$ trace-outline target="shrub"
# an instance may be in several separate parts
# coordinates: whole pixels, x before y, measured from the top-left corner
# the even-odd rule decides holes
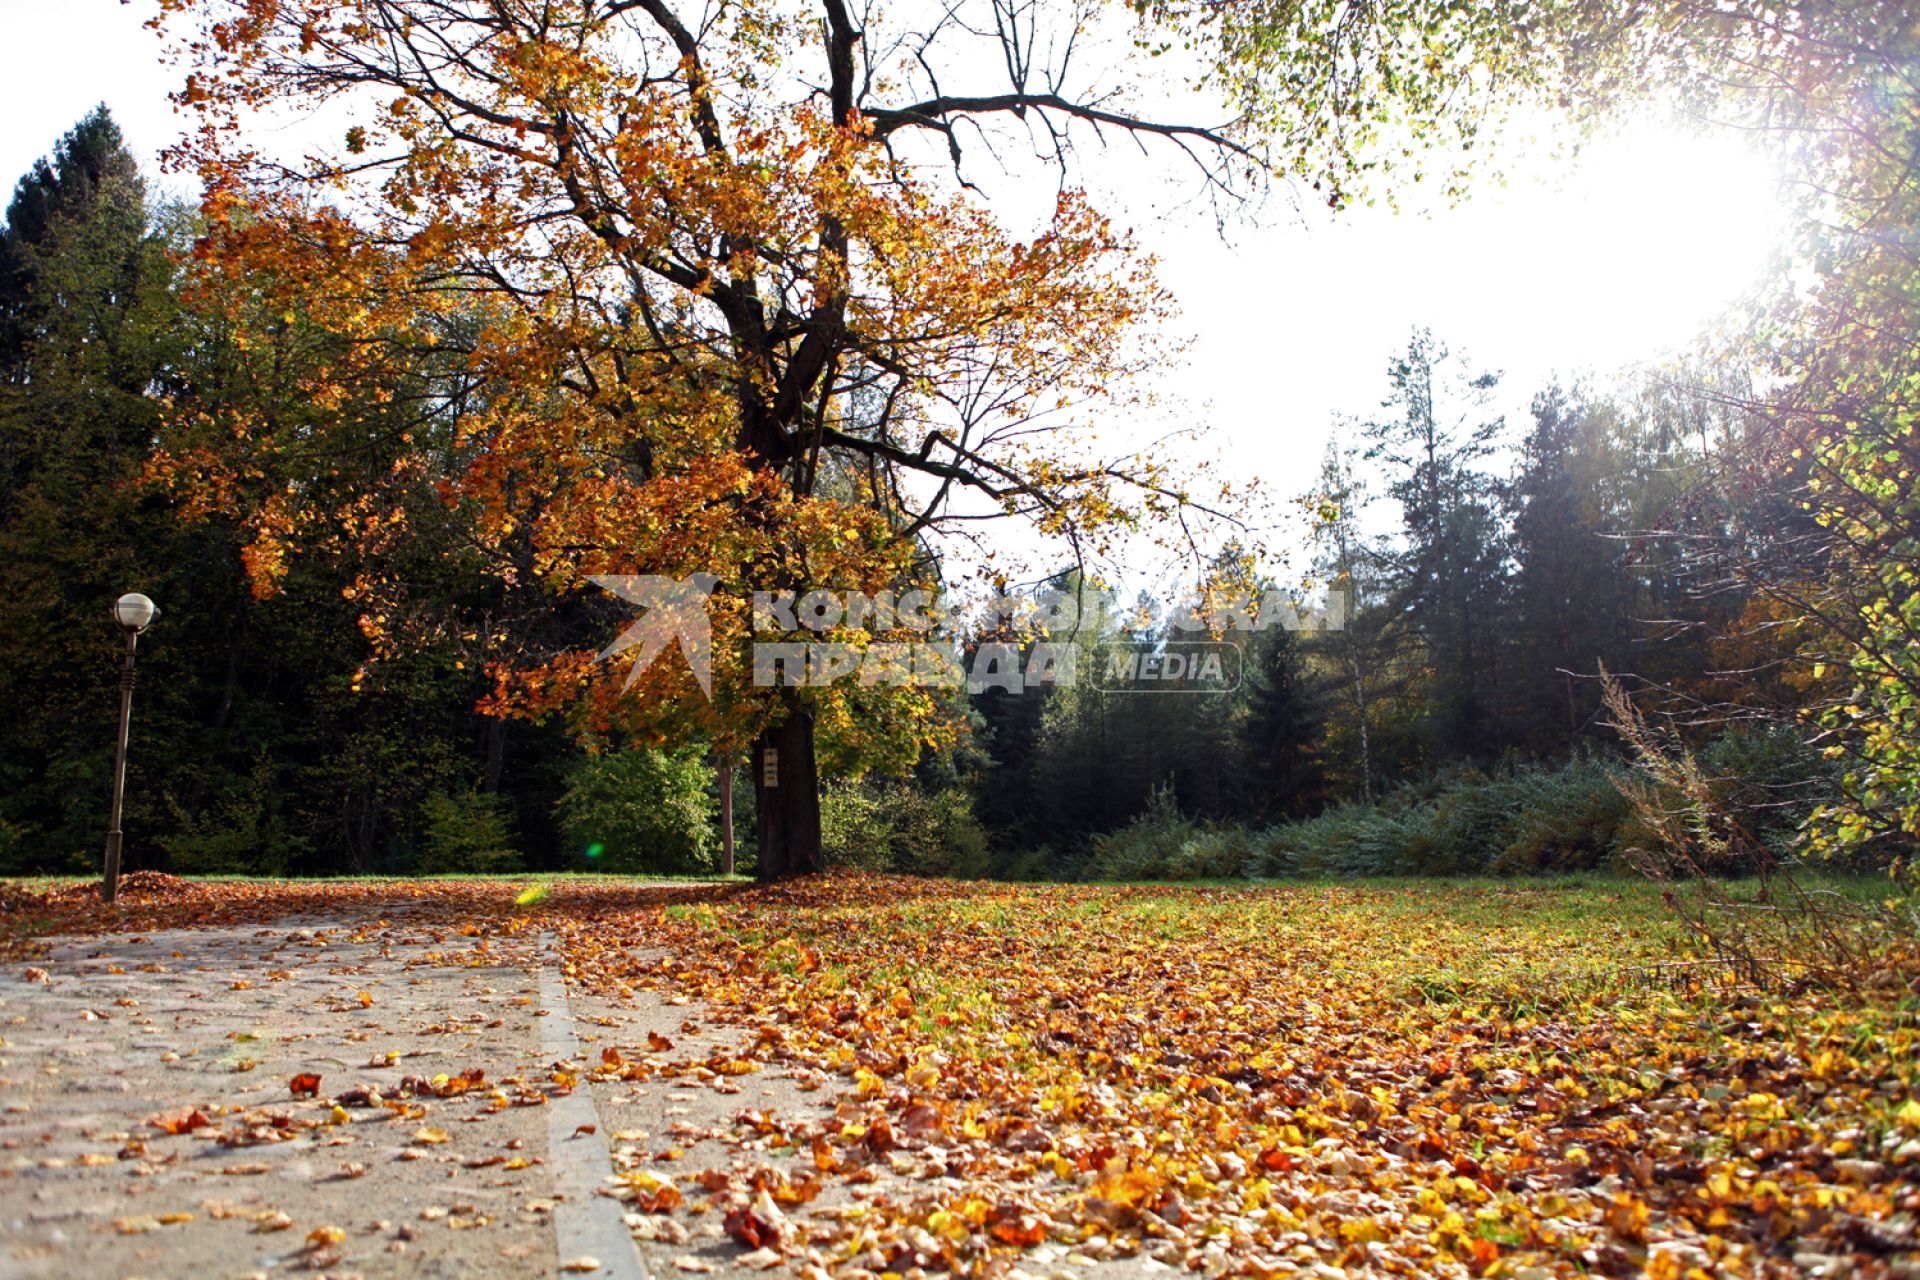
[[[1083,872],[1087,879],[1102,880],[1170,879],[1180,850],[1203,833],[1202,826],[1180,813],[1171,782],[1153,788],[1146,809],[1123,828],[1093,837]]]
[[[892,855],[885,827],[880,817],[880,801],[870,788],[858,782],[835,782],[823,786],[820,802],[823,854],[829,864],[878,872],[891,871]]]
[[[1502,849],[1492,859],[1488,868],[1498,874],[1577,871],[1603,868],[1616,863],[1622,852],[1632,808],[1612,780],[1612,767],[1587,758],[1552,773],[1535,769],[1526,779]]]
[[[1167,795],[1157,792],[1154,805],[1130,826],[1094,840],[1087,875],[1103,879],[1251,877],[1500,874],[1581,871],[1607,866],[1618,857],[1632,808],[1612,782],[1611,766],[1592,758],[1557,767],[1521,764],[1486,773],[1475,770],[1450,771],[1397,788],[1374,801],[1337,804],[1312,818],[1258,830],[1204,827],[1180,816]]]
[[[1247,877],[1253,860],[1253,836],[1245,828],[1222,826],[1198,831],[1177,848],[1165,867],[1164,878],[1172,880],[1226,879]]]
[[[584,868],[622,873],[705,875],[716,872],[718,847],[714,798],[710,790],[712,768],[701,752],[641,749],[586,756],[573,768],[557,808],[562,833]]]
[[[1724,732],[1700,752],[1700,764],[1722,797],[1722,803],[1739,816],[1749,832],[1777,862],[1799,857],[1802,822],[1812,808],[1836,797],[1841,791],[1841,770],[1817,748],[1808,745],[1802,733],[1791,726],[1742,725]]]
[[[994,879],[1011,882],[1068,881],[1079,878],[1074,873],[1074,865],[1051,846],[1040,845],[1026,849],[1003,850],[993,855],[989,875]]]
[[[155,844],[166,854],[168,867],[177,874],[279,876],[311,850],[308,841],[292,832],[282,813],[272,779],[271,767],[263,761],[228,797],[192,815],[170,796],[166,800],[173,829],[155,837]]]
[[[35,857],[38,843],[34,829],[27,825],[0,816],[0,875],[11,876],[28,874],[37,869],[37,863],[42,860]],[[68,859],[68,861],[78,864],[78,859]]]
[[[907,781],[869,780],[831,783],[822,791],[821,808],[823,851],[831,864],[899,874],[977,878],[987,874],[991,866],[986,834],[975,815],[970,794],[956,785],[930,791]]]
[[[500,796],[467,789],[453,794],[435,793],[422,806],[422,848],[416,869],[422,874],[508,874],[522,869],[522,859],[514,847],[512,827]]]

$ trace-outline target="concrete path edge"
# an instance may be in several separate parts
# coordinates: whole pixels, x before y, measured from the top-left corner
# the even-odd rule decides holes
[[[652,1269],[627,1227],[621,1202],[600,1193],[613,1173],[591,1090],[583,1083],[567,1094],[553,1098],[548,1107],[549,1165],[560,1200],[552,1214],[561,1265],[583,1256],[597,1259],[602,1266],[592,1274],[618,1280],[652,1280]],[[539,1019],[542,1050],[553,1062],[573,1060],[580,1052],[560,965],[559,952],[552,935],[542,935],[539,998],[547,1016]]]

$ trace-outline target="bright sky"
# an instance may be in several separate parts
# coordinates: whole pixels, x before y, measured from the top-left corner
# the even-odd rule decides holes
[[[1478,192],[1466,204],[1422,214],[1395,214],[1383,208],[1294,214],[1261,231],[1238,234],[1233,244],[1167,224],[1146,230],[1196,337],[1186,394],[1210,398],[1217,429],[1271,466],[1262,473],[1277,482],[1292,473],[1310,482],[1333,414],[1371,415],[1386,393],[1385,366],[1418,325],[1428,326],[1476,370],[1505,370],[1496,405],[1521,426],[1529,400],[1557,374],[1607,376],[1660,361],[1685,345],[1758,280],[1780,231],[1773,167],[1762,155],[1725,136],[1707,137],[1665,122],[1636,124],[1548,172]]]
[[[1331,419],[1375,411],[1385,391],[1384,368],[1416,325],[1427,325],[1478,367],[1506,370],[1499,403],[1517,426],[1532,395],[1555,373],[1608,375],[1657,360],[1685,343],[1759,275],[1778,229],[1771,167],[1762,155],[1727,137],[1702,138],[1670,125],[1646,124],[1591,147],[1576,162],[1423,217],[1364,208],[1342,215],[1294,213],[1276,199],[1272,217],[1223,244],[1204,213],[1158,219],[1145,200],[1117,213],[1163,261],[1163,278],[1179,298],[1191,347],[1166,389],[1213,426],[1217,447],[1239,476],[1259,475],[1277,499],[1303,492],[1315,476]],[[0,171],[9,183],[96,102],[105,101],[149,169],[179,128],[166,97],[175,77],[158,62],[159,41],[140,25],[150,8],[144,0],[0,0],[0,26],[9,36],[0,64]]]

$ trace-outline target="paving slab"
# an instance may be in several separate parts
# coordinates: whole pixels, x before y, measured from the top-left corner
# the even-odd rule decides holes
[[[555,1235],[555,1211],[568,1205],[559,1171],[605,1170],[606,1152],[585,1120],[587,1152],[555,1142],[550,1116],[592,1099],[555,1083],[553,1047],[567,1012],[541,984],[557,963],[541,939],[382,920],[281,920],[271,927],[174,930],[142,936],[53,939],[48,955],[0,975],[0,1277],[207,1277],[277,1275],[484,1277],[558,1274],[566,1239]],[[607,1257],[602,1275],[638,1275],[637,1261]]]

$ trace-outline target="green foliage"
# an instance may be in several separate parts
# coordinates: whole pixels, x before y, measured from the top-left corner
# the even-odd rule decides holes
[[[1622,539],[1611,535],[1636,527],[1636,515],[1622,500],[1639,470],[1619,443],[1620,413],[1610,405],[1587,405],[1557,385],[1533,398],[1531,427],[1522,445],[1522,465],[1512,489],[1514,570],[1509,608],[1501,617],[1502,630],[1533,658],[1516,679],[1516,737],[1531,749],[1575,748],[1596,725],[1600,695],[1592,676],[1601,661],[1613,669],[1623,669],[1633,634],[1634,585]]]
[[[959,785],[949,785],[930,790],[905,780],[869,780],[828,783],[821,797],[822,848],[830,864],[898,874],[976,878],[986,875],[991,867],[986,834],[975,815],[971,795]]]
[[[1326,784],[1316,750],[1323,726],[1325,695],[1309,683],[1302,647],[1291,631],[1278,627],[1248,638],[1243,650],[1246,666],[1241,696],[1247,711],[1238,726],[1234,755],[1245,806],[1265,819],[1300,818],[1321,806],[1326,797]]]
[[[1389,554],[1383,601],[1403,637],[1422,655],[1418,695],[1425,711],[1423,733],[1436,760],[1470,757],[1486,751],[1492,737],[1486,685],[1497,644],[1495,621],[1505,602],[1505,533],[1496,507],[1498,486],[1485,466],[1504,424],[1486,409],[1497,375],[1469,373],[1429,330],[1418,330],[1388,368],[1390,416],[1366,424],[1367,458],[1384,464],[1387,493],[1400,505],[1403,544]]]
[[[877,796],[862,782],[831,782],[823,786],[820,802],[823,853],[829,864],[869,871],[891,870],[891,851],[888,846],[889,834]]]
[[[1595,121],[1625,102],[1653,100],[1756,137],[1782,162],[1782,195],[1796,201],[1794,271],[1777,271],[1772,301],[1736,340],[1730,363],[1768,370],[1771,394],[1738,396],[1763,422],[1728,484],[1692,495],[1701,527],[1688,530],[1677,555],[1718,562],[1706,579],[1765,601],[1765,653],[1715,699],[1747,710],[1783,656],[1800,659],[1794,700],[1772,711],[1814,721],[1845,768],[1840,799],[1820,811],[1810,829],[1812,847],[1835,856],[1911,860],[1920,848],[1920,492],[1920,378],[1913,372],[1920,294],[1910,235],[1920,216],[1920,95],[1913,76],[1920,40],[1910,7],[1865,0],[1786,5],[1744,0],[1715,5],[1555,3],[1432,4],[1409,0],[1357,7],[1334,0],[1258,0],[1221,6],[1202,0],[1136,0],[1144,37],[1190,47],[1294,173],[1313,179],[1335,206],[1370,177],[1442,164],[1450,193],[1465,177],[1460,152],[1514,105],[1531,100]],[[1755,478],[1771,498],[1791,495],[1818,535],[1775,517],[1742,523],[1733,510]],[[1538,622],[1569,597],[1537,582],[1529,608]],[[1548,521],[1527,532],[1533,550],[1552,552],[1562,527]],[[1557,506],[1574,491],[1552,484],[1525,497]],[[1582,694],[1566,689],[1570,732],[1578,732]],[[1730,397],[1694,395],[1696,409]]]
[[[77,874],[86,872],[89,868],[88,859],[77,849],[65,860],[49,856],[36,829],[26,824],[0,817],[0,875],[15,876],[40,873]]]
[[[1448,196],[1461,194],[1481,135],[1498,129],[1505,109],[1564,82],[1576,60],[1610,76],[1620,69],[1621,32],[1634,26],[1617,8],[1578,0],[1481,0],[1472,4],[1390,0],[1359,6],[1340,0],[1247,0],[1229,5],[1203,0],[1133,0],[1144,21],[1143,40],[1157,47],[1178,41],[1213,67],[1208,82],[1232,98],[1253,133],[1270,139],[1276,164],[1313,187],[1333,208],[1383,189],[1388,199],[1411,183],[1441,187]]]
[[[1253,837],[1243,828],[1199,822],[1181,813],[1170,784],[1155,788],[1146,811],[1122,829],[1093,838],[1081,872],[1083,878],[1098,880],[1181,880],[1235,878],[1248,875],[1254,852]]]
[[[1819,749],[1808,744],[1805,733],[1792,724],[1739,724],[1721,733],[1698,753],[1701,764],[1726,810],[1738,814],[1749,837],[1778,862],[1802,858],[1808,851],[1805,840],[1806,821],[1813,809],[1839,795],[1843,771]]]
[[[1612,780],[1615,766],[1584,757],[1559,768],[1520,766],[1493,771],[1461,770],[1395,788],[1377,802],[1342,804],[1308,821],[1272,828],[1261,834],[1253,874],[1261,877],[1295,875],[1376,875],[1568,872],[1610,866],[1630,810]]]
[[[310,848],[304,839],[289,828],[280,799],[274,792],[271,768],[263,762],[228,797],[193,814],[176,803],[170,805],[172,821],[156,839],[177,874],[270,876],[284,874],[290,865],[300,863]]]
[[[717,870],[719,854],[710,762],[700,750],[664,751],[650,747],[585,756],[572,768],[558,805],[561,833],[576,868],[625,873],[708,875]]]
[[[521,870],[524,862],[515,848],[511,822],[501,796],[469,789],[454,793],[437,792],[426,800],[422,813],[423,825],[421,851],[416,870],[423,874],[505,874]]]
[[[138,588],[161,603],[162,617],[140,642],[125,816],[127,867],[230,872],[407,872],[422,854],[427,800],[486,782],[502,792],[514,828],[550,860],[557,760],[575,752],[558,727],[503,724],[474,710],[488,686],[466,611],[499,613],[499,600],[476,588],[457,520],[422,483],[409,486],[417,507],[387,566],[407,581],[410,623],[426,638],[410,655],[370,663],[356,582],[366,565],[346,555],[314,555],[289,564],[278,596],[258,600],[245,583],[243,538],[224,507],[188,523],[150,472],[155,444],[178,447],[180,427],[214,405],[312,425],[352,424],[354,447],[316,450],[315,474],[298,481],[367,490],[393,470],[395,437],[453,436],[452,421],[418,412],[442,394],[404,363],[367,380],[355,402],[317,407],[303,381],[313,362],[311,335],[285,325],[270,349],[241,347],[226,315],[182,302],[196,215],[146,206],[139,174],[109,117],[94,112],[21,182],[0,238],[0,565],[0,703],[15,711],[0,723],[0,821],[13,834],[3,865],[22,872],[94,869],[104,837],[121,649],[106,609],[121,592]]]

